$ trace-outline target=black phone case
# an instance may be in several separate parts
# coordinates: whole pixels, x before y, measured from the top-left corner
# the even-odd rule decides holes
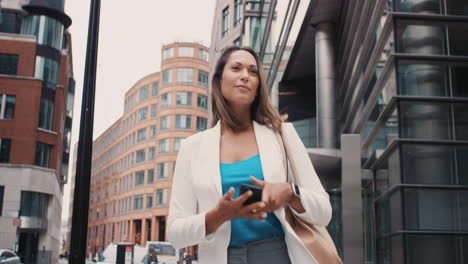
[[[243,204],[244,206],[249,205],[253,203],[261,201],[262,197],[262,189],[259,187],[251,185],[243,184],[240,187],[240,195],[241,195],[249,190],[253,191],[253,195],[248,198]]]

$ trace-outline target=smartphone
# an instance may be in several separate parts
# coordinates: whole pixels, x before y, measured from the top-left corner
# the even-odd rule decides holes
[[[243,203],[244,206],[249,205],[253,203],[258,202],[262,200],[262,188],[261,188],[257,186],[246,184],[241,184],[240,187],[240,195],[241,195],[249,190],[250,190],[254,193]]]

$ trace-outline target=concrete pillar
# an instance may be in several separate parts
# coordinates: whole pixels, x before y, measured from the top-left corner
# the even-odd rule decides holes
[[[343,239],[344,263],[364,263],[363,235],[362,218],[363,208],[361,180],[360,134],[343,134],[341,137],[342,163],[342,208],[343,230]]]
[[[317,31],[315,37],[316,71],[316,81],[317,128],[317,148],[337,148],[338,146],[336,123],[336,108],[335,73],[334,40],[333,41],[334,27],[331,22],[323,22],[316,26]]]
[[[128,242],[133,243],[135,242],[135,227],[134,220],[129,220],[129,226],[127,240]]]
[[[141,245],[145,245],[146,243],[148,229],[147,224],[146,218],[142,218],[144,219],[141,219],[142,223],[141,238],[141,242],[140,243]]]

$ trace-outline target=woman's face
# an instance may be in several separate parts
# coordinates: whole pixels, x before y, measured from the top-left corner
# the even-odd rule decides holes
[[[231,53],[224,67],[221,79],[221,92],[224,98],[232,105],[251,105],[256,97],[259,84],[259,74],[256,61],[253,55],[246,51],[242,50],[238,50]]]

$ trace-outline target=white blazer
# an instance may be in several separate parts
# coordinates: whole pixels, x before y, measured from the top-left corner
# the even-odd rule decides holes
[[[216,206],[218,202],[223,196],[222,191],[220,171],[220,139],[221,133],[220,122],[212,128],[189,137],[182,141],[175,167],[168,219],[167,237],[174,247],[179,248],[198,244],[198,255],[200,264],[227,264],[227,251],[230,241],[231,222],[227,220],[217,231],[207,236],[205,229],[205,214]],[[305,212],[300,214],[292,210],[296,214],[303,220],[317,225],[326,226],[331,218],[332,210],[328,194],[324,189],[313,167],[303,143],[291,123],[285,123],[285,134],[292,150],[289,154],[290,158],[294,158],[298,168],[295,177],[299,179],[301,184],[300,191],[301,199]],[[253,124],[265,181],[270,182],[286,182],[286,178],[281,147],[273,130],[254,121]],[[285,219],[285,211],[282,207],[274,212],[281,223],[285,233],[285,238],[291,262],[295,264],[318,264],[315,258],[309,253]]]

